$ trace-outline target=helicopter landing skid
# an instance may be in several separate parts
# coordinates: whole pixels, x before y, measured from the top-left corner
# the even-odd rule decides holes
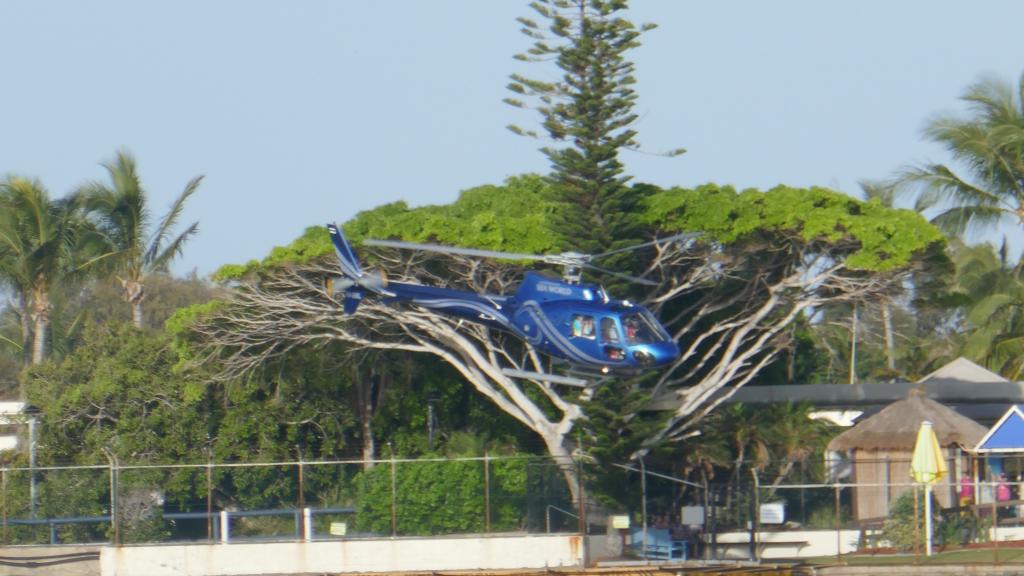
[[[583,388],[590,388],[592,384],[591,380],[567,376],[549,374],[504,368],[501,370],[504,375],[514,378],[520,378],[548,382],[552,384],[558,384]]]

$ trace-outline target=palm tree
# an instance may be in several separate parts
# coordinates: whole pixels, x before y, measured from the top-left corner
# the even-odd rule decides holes
[[[775,475],[768,492],[768,498],[773,497],[781,484],[789,475],[797,464],[807,463],[808,459],[817,454],[823,454],[827,442],[834,436],[835,428],[828,421],[809,418],[814,409],[810,404],[773,404],[765,409],[767,425],[766,435],[773,455],[773,459],[776,466]]]
[[[945,164],[926,164],[909,169],[902,175],[901,184],[920,190],[916,205],[920,211],[936,207],[941,211],[931,220],[949,235],[961,235],[968,229],[993,226],[1006,218],[1015,218],[1017,223],[1024,225],[1024,101],[1024,74],[1015,89],[999,79],[987,79],[970,86],[961,99],[967,102],[971,115],[965,119],[944,115],[931,119],[924,132],[925,136],[942,145],[952,153],[954,160],[964,165],[970,178],[962,177]]]
[[[51,293],[74,270],[75,242],[81,230],[77,198],[73,197],[65,200],[51,200],[47,191],[38,181],[17,177],[9,177],[0,186],[0,276],[13,290],[21,311],[23,348],[27,350],[31,338],[31,364],[40,363],[45,359],[52,306]]]
[[[1005,242],[998,252],[989,244],[959,248],[957,255],[957,283],[955,287],[966,297],[965,319],[970,328],[963,344],[963,354],[1016,381],[1024,375],[1024,287],[1024,260],[1013,266],[1008,260]]]
[[[114,161],[103,163],[110,176],[110,185],[90,182],[78,191],[84,196],[86,207],[107,243],[105,254],[97,258],[113,270],[121,286],[124,299],[131,305],[133,322],[136,327],[143,328],[143,302],[145,298],[145,278],[151,274],[166,272],[170,263],[181,253],[184,244],[198,229],[198,222],[194,222],[181,233],[172,238],[172,230],[181,214],[185,202],[197,189],[203,177],[199,176],[190,180],[154,229],[150,231],[150,215],[145,192],[138,177],[134,158],[126,151],[119,151]]]

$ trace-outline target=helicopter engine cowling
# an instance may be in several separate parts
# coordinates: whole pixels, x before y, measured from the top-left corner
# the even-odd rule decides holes
[[[336,300],[343,296],[346,291],[355,286],[358,286],[374,292],[379,292],[383,290],[387,287],[388,283],[387,277],[383,270],[375,270],[364,273],[356,279],[351,278],[347,276],[329,276],[324,279],[324,289],[327,294]]]
[[[386,288],[388,284],[387,276],[382,269],[366,271],[357,281],[358,285],[373,292],[380,292]]]

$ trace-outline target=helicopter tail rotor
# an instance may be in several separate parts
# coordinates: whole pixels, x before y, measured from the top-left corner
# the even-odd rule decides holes
[[[336,301],[340,301],[344,310],[348,314],[354,314],[365,295],[369,292],[377,294],[389,295],[387,288],[388,283],[387,278],[383,270],[364,271],[361,266],[354,250],[337,224],[328,224],[327,227],[338,258],[341,275],[328,277],[324,281],[324,288],[327,295]]]

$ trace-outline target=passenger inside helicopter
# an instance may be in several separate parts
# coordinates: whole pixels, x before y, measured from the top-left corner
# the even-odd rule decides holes
[[[626,340],[628,345],[653,343],[661,340],[656,329],[650,325],[648,318],[639,313],[626,314],[622,318],[623,325],[626,333]]]
[[[572,323],[572,337],[581,337],[591,339],[595,338],[594,321],[591,316],[577,314],[573,316]]]

